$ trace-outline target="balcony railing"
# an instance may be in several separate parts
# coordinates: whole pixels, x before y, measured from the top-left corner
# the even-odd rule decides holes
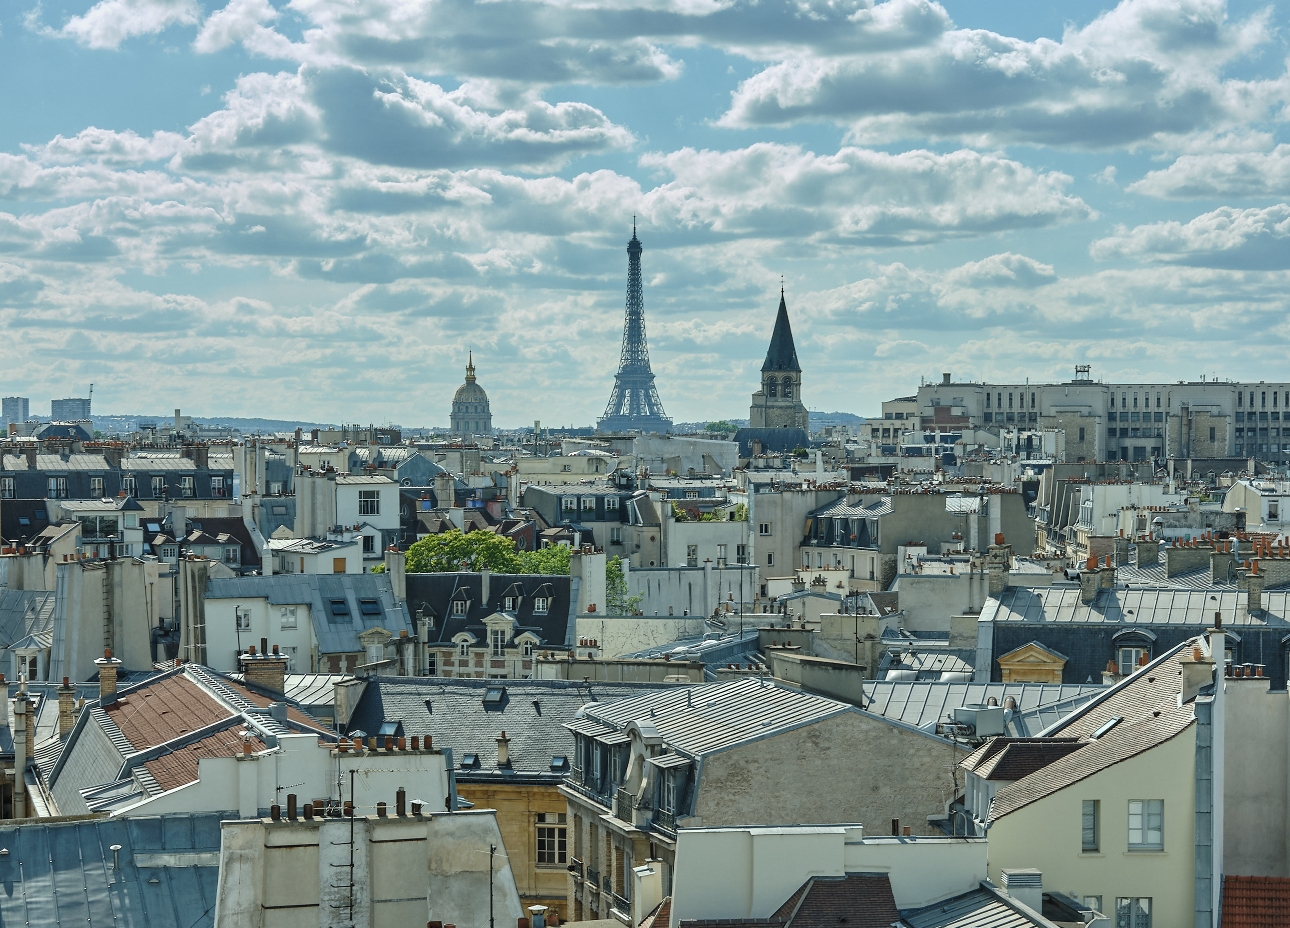
[[[601,887],[604,893],[613,895],[613,884],[610,876],[607,874],[602,877],[602,883]]]
[[[576,858],[571,858],[568,867],[569,871],[573,873],[578,880],[582,880],[584,876],[584,863]]]
[[[675,818],[675,813],[671,810],[660,809],[655,809],[652,819],[652,824],[656,827],[668,832],[675,834],[676,829]]]
[[[617,818],[630,824],[633,819],[633,812],[636,806],[636,795],[624,789],[620,788],[616,794]]]
[[[597,868],[587,867],[586,872],[586,878],[588,882],[592,884],[599,890],[600,884],[600,873]]]
[[[631,905],[629,900],[615,893],[612,898],[612,904],[614,909],[627,916],[631,916]]]

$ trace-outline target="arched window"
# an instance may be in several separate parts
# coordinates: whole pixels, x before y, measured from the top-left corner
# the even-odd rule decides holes
[[[767,396],[771,398],[777,397],[778,393],[778,386],[777,382],[774,378],[770,378],[767,384]]]
[[[793,394],[793,383],[791,378],[787,377],[783,379],[783,398],[792,398]]]

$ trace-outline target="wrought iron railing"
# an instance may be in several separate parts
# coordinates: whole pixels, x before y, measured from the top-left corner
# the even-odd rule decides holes
[[[576,858],[571,858],[568,867],[569,871],[574,873],[575,877],[580,880],[583,879],[584,871],[584,863]]]
[[[617,802],[617,818],[628,823],[632,823],[633,811],[636,806],[636,795],[624,789],[621,788],[617,790],[616,798]]]
[[[603,876],[601,887],[606,894],[613,894],[613,884],[610,876],[607,874]]]
[[[612,898],[613,908],[625,915],[631,916],[631,906],[629,900],[615,893]]]
[[[674,834],[676,829],[675,818],[675,814],[673,810],[655,809],[652,818],[652,824],[656,827]]]
[[[586,879],[598,889],[600,886],[600,873],[597,868],[587,867],[586,872]]]

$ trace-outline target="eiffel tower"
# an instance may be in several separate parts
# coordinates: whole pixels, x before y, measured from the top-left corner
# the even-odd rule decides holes
[[[641,264],[642,245],[636,234],[636,226],[633,220],[633,236],[627,247],[629,259],[626,311],[621,357],[611,397],[603,415],[597,422],[597,432],[671,432],[672,420],[665,414],[655,386],[655,379],[650,366],[645,332]]]

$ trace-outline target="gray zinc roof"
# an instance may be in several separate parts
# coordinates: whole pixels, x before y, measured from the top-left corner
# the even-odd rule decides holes
[[[37,453],[37,470],[55,472],[84,471],[106,471],[111,469],[102,455],[78,453],[69,455],[66,461],[59,455],[41,454]],[[4,457],[4,470],[24,470],[29,469],[25,455],[6,455]]]
[[[1290,591],[1270,591],[1263,594],[1264,613],[1252,617],[1245,609],[1244,595],[1235,590],[1211,587],[1200,589],[1165,588],[1101,590],[1092,603],[1081,603],[1078,586],[1054,586],[1049,588],[1008,588],[997,598],[988,599],[981,613],[981,621],[1028,623],[1118,624],[1128,626],[1172,625],[1211,626],[1215,612],[1222,612],[1226,623],[1241,625],[1259,625],[1290,628]]]
[[[1009,734],[1020,737],[1032,736],[1069,715],[1106,691],[1107,687],[1098,685],[1020,683],[945,683],[933,681],[866,681],[864,685],[865,711],[927,731],[933,731],[936,724],[947,720],[955,708],[971,704],[983,704],[993,697],[1001,707],[1009,696],[1016,700],[1017,710],[1007,722]]]
[[[86,928],[202,928],[213,925],[220,845],[220,813],[207,813],[49,823],[30,823],[0,828],[0,844],[7,852],[0,856],[0,882],[9,889],[0,895],[0,924],[37,926],[76,925]],[[120,845],[117,868],[110,847]]]
[[[7,648],[30,636],[49,634],[53,629],[55,602],[55,592],[6,590],[0,591],[0,647]]]
[[[632,721],[647,720],[653,724],[667,745],[694,756],[718,752],[740,744],[854,711],[850,705],[820,696],[779,686],[773,680],[759,677],[705,685],[697,688],[681,687],[604,705],[585,707],[584,719],[621,731]]]
[[[268,576],[211,579],[208,586],[207,599],[266,599],[270,605],[308,604],[319,651],[324,654],[356,653],[363,650],[357,635],[368,628],[381,627],[395,635],[406,629],[410,636],[416,634],[405,604],[395,600],[389,578],[383,574],[343,575],[279,574]],[[380,605],[381,615],[364,615],[360,606],[361,600],[376,600]],[[344,600],[348,607],[348,615],[341,617],[334,616],[329,603]]]
[[[983,883],[978,889],[919,909],[902,911],[902,920],[897,924],[911,928],[1054,928],[1053,923],[1041,917],[1036,918],[1023,912],[1011,898],[991,885]]]

